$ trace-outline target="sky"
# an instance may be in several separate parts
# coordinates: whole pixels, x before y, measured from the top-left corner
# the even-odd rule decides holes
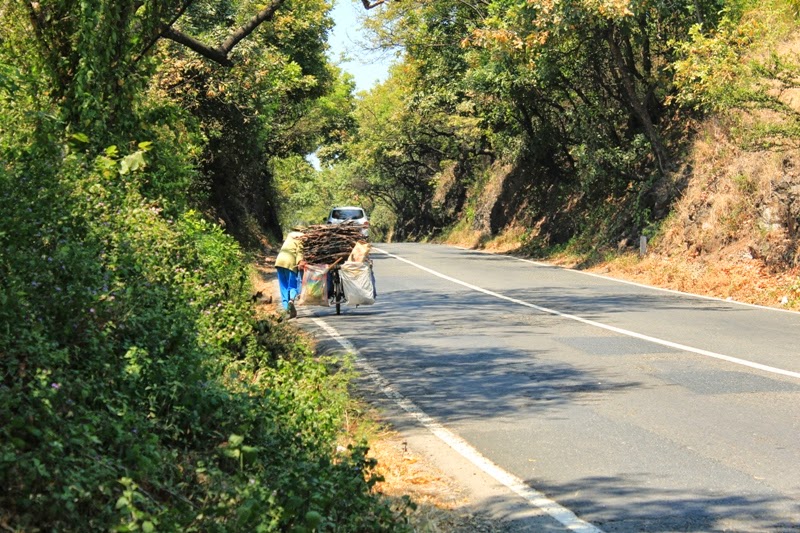
[[[364,39],[359,16],[363,17],[366,12],[360,0],[335,0],[334,8],[332,14],[335,25],[329,37],[330,50],[329,57],[343,69],[353,75],[356,86],[356,92],[366,91],[388,78],[388,71],[393,59],[392,54],[381,54],[372,52],[357,44]],[[317,155],[313,153],[305,157],[315,169],[320,170],[320,163]],[[348,58],[345,62],[339,60],[343,54]]]
[[[358,44],[365,39],[361,27],[360,18],[367,13],[360,0],[335,0],[334,8],[332,14],[335,24],[329,39],[330,46],[329,57],[342,68],[354,76],[357,92],[368,90],[388,77],[388,69],[394,57],[390,54],[383,54],[371,52]],[[348,61],[338,62],[342,52],[346,55]]]

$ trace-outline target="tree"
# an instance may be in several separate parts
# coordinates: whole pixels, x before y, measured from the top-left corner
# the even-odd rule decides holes
[[[469,128],[466,122],[417,97],[413,90],[420,74],[415,65],[408,62],[395,70],[388,81],[378,86],[358,101],[354,116],[358,126],[354,134],[346,145],[345,163],[350,170],[352,188],[376,205],[382,204],[390,208],[396,217],[395,237],[400,238],[428,235],[443,228],[448,222],[445,210],[458,211],[465,200],[464,181],[456,180],[446,202],[434,202],[434,192],[443,173],[453,171],[466,175],[471,158],[482,152],[483,138],[480,132]],[[456,205],[444,209],[444,203]]]
[[[159,98],[172,100],[194,116],[208,143],[200,158],[200,175],[195,190],[210,197],[207,207],[230,231],[249,244],[258,245],[257,227],[276,238],[280,238],[279,210],[292,208],[281,203],[278,191],[284,187],[274,180],[272,160],[305,155],[316,150],[322,140],[345,127],[352,87],[341,80],[341,72],[329,64],[325,52],[325,38],[332,25],[326,3],[316,0],[289,0],[268,24],[233,51],[234,66],[225,67],[196,55],[193,51],[164,40],[157,49],[161,61],[155,77],[154,91]],[[232,22],[246,16],[248,6],[233,2],[197,2],[181,18],[181,27],[207,41],[226,31]]]
[[[61,117],[70,130],[88,133],[92,139],[108,139],[108,133],[130,130],[132,107],[152,71],[152,63],[146,61],[154,45],[163,37],[186,46],[218,64],[230,67],[234,63],[230,56],[233,49],[265,22],[271,20],[286,0],[274,0],[235,26],[217,46],[209,45],[177,28],[182,18],[190,8],[207,2],[191,0],[57,0],[48,2],[18,1],[11,9],[26,10],[30,33],[41,56],[42,70],[48,74],[51,100],[61,111]]]
[[[713,26],[723,6],[721,0],[601,0],[569,0],[534,2],[522,0],[495,0],[477,3],[448,0],[422,3],[390,2],[370,22],[381,47],[403,46],[405,63],[418,72],[408,97],[427,114],[445,113],[453,125],[457,122],[456,135],[478,128],[483,145],[477,153],[497,154],[531,170],[527,190],[579,198],[588,205],[608,205],[607,197],[628,197],[640,212],[627,214],[641,223],[655,207],[648,190],[672,172],[677,140],[668,135],[674,116],[666,104],[675,93],[671,66],[676,58],[676,46],[699,20]],[[632,224],[620,217],[619,226]]]

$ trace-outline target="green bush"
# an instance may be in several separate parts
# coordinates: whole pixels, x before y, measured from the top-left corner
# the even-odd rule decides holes
[[[370,490],[376,478],[363,446],[337,453],[336,441],[342,429],[347,396],[347,373],[331,371],[341,366],[315,360],[307,347],[287,336],[278,324],[257,320],[252,311],[245,257],[233,240],[197,213],[143,194],[154,179],[164,180],[170,169],[146,167],[150,152],[170,153],[144,142],[125,155],[114,146],[98,156],[85,155],[82,135],[62,146],[46,128],[9,115],[20,127],[0,145],[0,347],[0,499],[4,524],[16,530],[217,531],[403,530],[403,510],[391,509]]]

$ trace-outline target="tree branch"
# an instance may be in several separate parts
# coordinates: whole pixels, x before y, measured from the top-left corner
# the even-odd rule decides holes
[[[219,48],[227,55],[240,41],[246,37],[262,23],[273,18],[275,12],[283,4],[285,0],[271,0],[273,1],[254,16],[254,17],[230,34]]]
[[[379,5],[383,4],[387,0],[378,0],[374,2],[370,2],[370,0],[362,0],[362,4],[363,4],[366,10],[368,10],[378,6]]]
[[[229,67],[233,65],[232,61],[228,57],[228,53],[220,48],[214,48],[209,46],[204,43],[173,28],[169,27],[163,31],[162,36],[175,42],[183,45],[203,56],[223,66]]]
[[[161,27],[159,30],[137,56],[133,62],[134,64],[139,62],[146,54],[164,34],[167,30],[171,29],[174,24],[185,12],[191,5],[194,0],[185,0],[169,22]],[[136,9],[138,9],[144,2],[137,2]]]
[[[269,4],[243,25],[231,32],[227,38],[217,47],[210,46],[191,36],[185,34],[169,25],[162,31],[161,36],[183,45],[203,56],[223,66],[229,67],[233,66],[233,62],[229,59],[229,54],[236,45],[250,34],[261,24],[272,19],[275,13],[286,0],[273,0]]]

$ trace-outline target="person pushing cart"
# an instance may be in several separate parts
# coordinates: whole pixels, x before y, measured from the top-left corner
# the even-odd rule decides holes
[[[368,256],[370,247],[364,238],[359,227],[345,223],[337,225],[322,225],[306,227],[301,237],[304,259],[302,285],[300,302],[304,305],[335,306],[338,315],[341,311],[341,303],[353,306],[374,304],[376,295],[372,263]]]

